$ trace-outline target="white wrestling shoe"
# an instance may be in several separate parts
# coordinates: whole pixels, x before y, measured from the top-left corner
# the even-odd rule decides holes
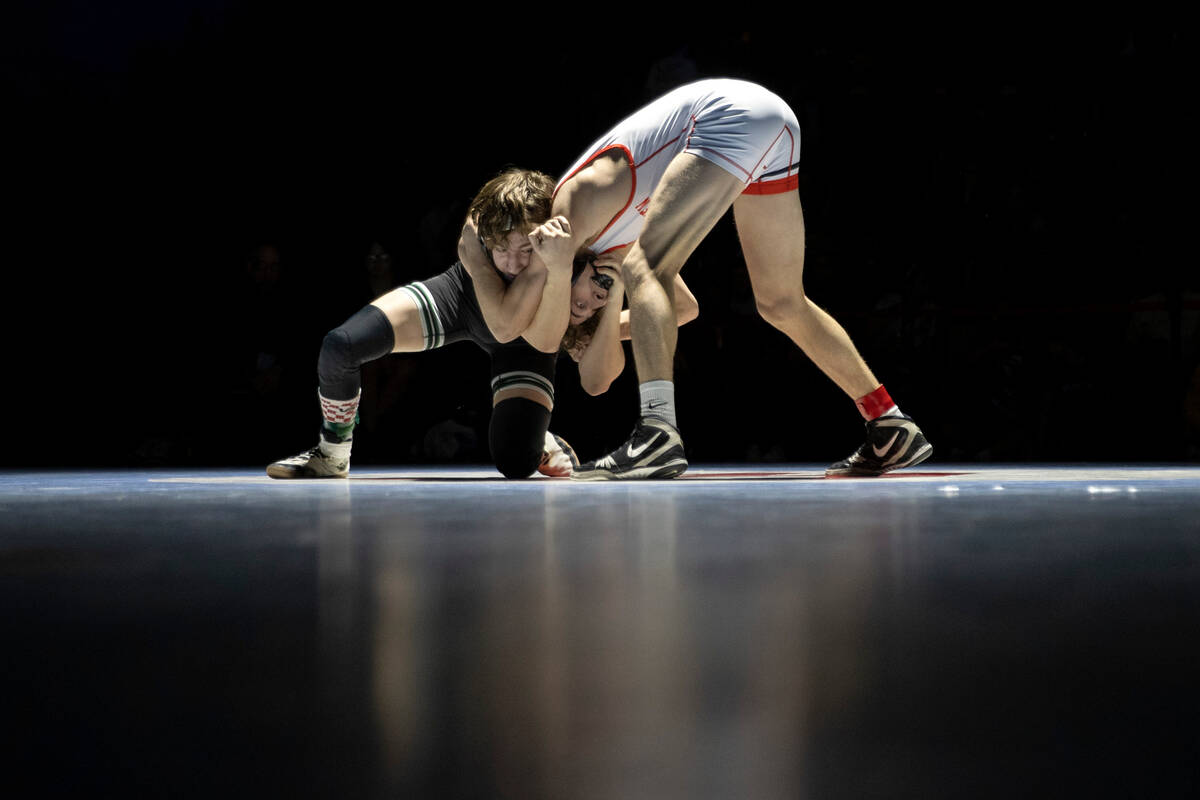
[[[350,443],[329,443],[322,438],[321,442],[311,449],[295,456],[274,462],[267,467],[266,472],[270,478],[281,479],[347,478],[349,470]]]
[[[580,462],[573,448],[562,438],[548,431],[546,432],[544,450],[537,472],[550,477],[570,477],[575,469],[579,466]]]

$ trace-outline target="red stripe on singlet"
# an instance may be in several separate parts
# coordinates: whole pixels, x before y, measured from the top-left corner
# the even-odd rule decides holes
[[[620,211],[611,218],[609,222],[594,238],[598,239],[628,210],[636,193],[637,181],[637,170],[633,163],[632,154],[626,146],[619,144],[613,144],[602,148],[588,157],[581,166],[562,179],[556,187],[552,196],[552,202],[563,185],[605,153],[611,150],[620,150],[624,155],[626,161],[630,165],[632,176],[630,193],[625,204]]]
[[[742,194],[757,195],[766,195],[783,193],[798,189],[798,173],[774,180],[757,182],[751,184],[744,190]],[[766,158],[784,133],[787,133],[791,141],[788,160],[789,168],[791,164],[795,163],[793,159],[795,151],[795,139],[790,130],[785,126],[759,161],[755,168]]]

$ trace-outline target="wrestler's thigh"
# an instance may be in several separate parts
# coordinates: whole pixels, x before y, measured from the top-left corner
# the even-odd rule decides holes
[[[802,292],[802,282],[805,246],[805,228],[801,203],[797,192],[791,191],[786,193],[766,195],[742,195],[733,204],[736,227],[754,292],[759,297]]]
[[[395,339],[393,352],[415,352],[425,349],[425,340],[420,311],[411,294],[402,287],[392,290],[370,303],[380,309],[392,324]]]
[[[638,245],[652,269],[659,275],[676,273],[699,244],[721,218],[744,189],[742,181],[714,163],[687,152],[675,156],[650,199],[643,229],[638,240]]]

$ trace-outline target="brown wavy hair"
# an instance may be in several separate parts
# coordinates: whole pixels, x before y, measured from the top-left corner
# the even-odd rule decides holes
[[[477,228],[485,247],[490,251],[496,246],[506,244],[508,235],[513,232],[526,233],[550,218],[554,181],[547,175],[538,171],[509,167],[488,181],[479,191],[471,203],[469,213]]]
[[[569,325],[561,342],[561,348],[569,353],[577,347],[589,345],[598,326],[603,308],[579,325]]]

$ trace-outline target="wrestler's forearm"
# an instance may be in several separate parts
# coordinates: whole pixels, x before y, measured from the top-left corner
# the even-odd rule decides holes
[[[501,342],[508,342],[522,335],[533,323],[546,279],[546,270],[530,267],[515,278],[512,283],[506,285],[498,275],[484,276],[481,283],[486,289],[482,292],[478,290],[481,284],[477,283],[477,295],[484,318],[497,340]]]
[[[514,338],[512,328],[503,310],[504,298],[507,288],[498,276],[482,273],[472,276],[476,297],[484,320],[495,338],[502,343]]]
[[[512,337],[506,328],[501,310],[505,293],[507,288],[488,262],[486,254],[480,246],[469,219],[459,240],[457,251],[459,259],[472,281],[476,298],[485,322],[493,335],[500,342],[510,341]]]
[[[598,395],[607,391],[611,384],[623,371],[625,364],[624,350],[619,337],[622,314],[617,312],[619,300],[615,300],[599,312],[603,315],[591,340],[579,361],[579,370],[581,385],[590,395]]]
[[[501,342],[507,342],[517,338],[532,324],[541,296],[545,280],[545,266],[537,259],[531,259],[529,265],[509,283],[505,282],[493,265],[490,258],[479,242],[474,228],[468,219],[458,245],[459,259],[472,280],[483,317],[494,337]]]
[[[549,269],[540,296],[540,301],[531,323],[521,335],[531,345],[542,352],[553,353],[558,351],[570,318],[570,294],[571,286],[569,270]]]
[[[499,313],[511,340],[517,338],[533,324],[546,284],[547,272],[543,266],[532,263],[507,286],[503,296]]]

